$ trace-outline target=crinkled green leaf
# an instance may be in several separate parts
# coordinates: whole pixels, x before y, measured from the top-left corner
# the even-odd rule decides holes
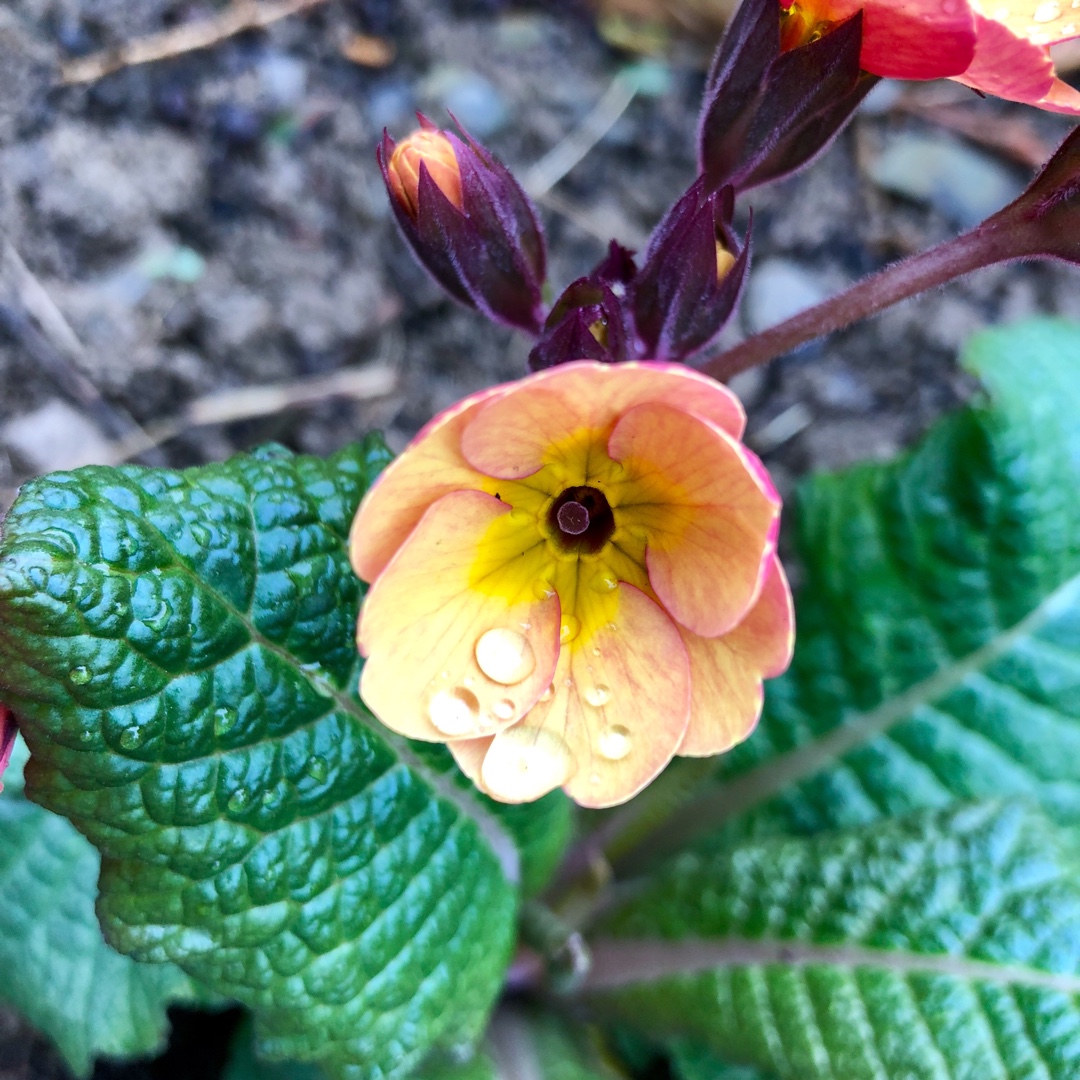
[[[662,834],[669,850],[707,826],[737,819],[736,832],[812,832],[966,799],[1022,794],[1035,799],[1060,823],[1080,823],[1080,445],[1080,328],[1059,320],[1038,320],[978,335],[963,359],[987,386],[988,399],[941,422],[915,450],[896,461],[813,478],[804,486],[791,516],[805,571],[797,602],[797,652],[789,674],[768,683],[764,718],[750,739],[719,760],[710,793],[690,804]]]
[[[353,640],[360,588],[348,566],[345,541],[357,501],[389,456],[376,439],[321,461],[272,448],[217,465],[176,472],[129,467],[56,474],[27,484],[8,517],[0,550],[0,698],[14,707],[32,753],[27,772],[27,796],[71,820],[103,853],[99,912],[111,943],[141,960],[174,962],[206,986],[253,1009],[261,1054],[317,1062],[341,1078],[405,1075],[433,1046],[462,1044],[480,1035],[513,944],[519,856],[508,819],[431,762],[429,753],[377,725],[356,698],[359,664]]]
[[[928,811],[867,827],[810,838],[771,838],[711,854],[686,854],[676,859],[605,926],[593,947],[592,992],[601,1008],[658,1035],[680,1034],[706,1044],[725,1058],[765,1068],[783,1080],[1074,1080],[1080,1073],[1080,864],[1053,824],[1025,805],[991,803]]]
[[[54,1042],[75,1074],[86,1075],[96,1057],[152,1054],[162,1046],[168,1029],[167,1004],[193,996],[189,978],[174,965],[141,965],[117,953],[105,943],[93,908],[100,860],[97,852],[67,821],[26,801],[21,795],[21,765],[26,756],[18,743],[0,800],[0,971],[0,999],[14,1007]]]
[[[775,1080],[771,1076],[756,1068],[742,1065],[732,1065],[718,1057],[714,1051],[697,1042],[683,1038],[674,1038],[667,1044],[672,1071],[677,1080]]]

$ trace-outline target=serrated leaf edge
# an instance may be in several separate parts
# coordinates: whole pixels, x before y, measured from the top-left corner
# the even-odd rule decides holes
[[[1080,994],[1080,975],[1049,972],[1027,967],[1002,964],[949,955],[931,955],[848,946],[815,945],[801,942],[726,938],[720,941],[713,939],[652,940],[600,939],[590,942],[592,965],[585,981],[585,992],[618,989],[634,984],[735,966],[777,966],[792,967],[825,966],[849,969],[875,969],[902,975],[924,974],[1056,991],[1067,994]]]

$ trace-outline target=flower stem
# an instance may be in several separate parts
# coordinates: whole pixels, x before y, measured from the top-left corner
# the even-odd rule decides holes
[[[790,352],[805,343],[868,317],[900,301],[983,267],[1029,254],[1018,250],[1015,236],[1011,236],[1005,222],[995,215],[973,230],[919,254],[892,264],[875,274],[858,282],[843,292],[776,325],[751,337],[702,365],[702,372],[725,381],[736,374]]]

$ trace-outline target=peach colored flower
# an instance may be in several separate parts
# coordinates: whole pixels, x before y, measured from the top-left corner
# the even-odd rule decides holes
[[[383,724],[413,739],[446,742],[464,772],[486,793],[504,802],[528,802],[561,785],[582,806],[602,807],[628,800],[659,773],[675,754],[703,756],[725,751],[750,733],[761,711],[763,678],[783,672],[790,660],[794,624],[790,593],[775,551],[781,503],[760,461],[740,443],[745,419],[741,404],[727,388],[681,365],[653,362],[616,364],[577,361],[478,393],[433,419],[371,489],[357,513],[350,542],[353,567],[371,586],[359,620],[358,643],[366,658],[360,694]]]

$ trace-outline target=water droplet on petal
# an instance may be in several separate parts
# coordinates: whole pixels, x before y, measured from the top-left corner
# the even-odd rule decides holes
[[[491,710],[496,718],[503,721],[509,720],[515,715],[516,707],[513,701],[509,699],[502,699],[495,702]]]
[[[220,737],[225,735],[234,728],[239,718],[239,714],[237,710],[231,707],[224,706],[215,709],[213,716],[214,728],[215,734]]]
[[[1058,0],[1043,0],[1043,2],[1038,4],[1032,16],[1033,21],[1037,24],[1051,22],[1060,16],[1062,9]]]
[[[556,591],[550,582],[545,579],[541,579],[533,584],[533,593],[536,598],[542,600],[550,599],[556,595]]]
[[[601,707],[609,702],[611,698],[611,692],[609,688],[602,684],[597,684],[586,689],[584,695],[586,702],[590,705],[597,708]]]
[[[525,631],[529,631],[532,627],[531,622],[525,621],[519,623],[520,628]]]
[[[227,803],[227,809],[232,813],[238,813],[242,811],[249,805],[251,798],[250,794],[245,788],[238,788],[230,796]]]
[[[123,749],[130,750],[136,749],[140,744],[142,740],[142,732],[138,726],[133,725],[126,728],[121,732],[119,740],[120,745]]]
[[[68,678],[71,683],[79,686],[87,684],[92,679],[92,673],[88,667],[81,665],[68,670]]]
[[[592,648],[592,655],[595,657],[599,657],[602,655],[601,650],[597,647]]]
[[[618,580],[611,574],[606,572],[602,572],[593,577],[590,583],[592,589],[601,593],[609,593],[615,590],[618,586]]]
[[[573,772],[573,757],[569,747],[559,736],[544,730],[519,725],[497,735],[482,763],[481,776],[484,786],[497,797],[512,801],[531,801],[564,784]]]
[[[616,632],[618,628],[616,623],[612,621],[607,623],[604,629],[609,632]]]
[[[307,763],[306,772],[309,777],[315,781],[320,783],[326,780],[329,773],[329,767],[325,758],[315,756]]]
[[[498,628],[486,631],[478,640],[475,649],[476,660],[482,672],[495,682],[505,685],[515,685],[529,676],[535,668],[535,655],[529,642],[523,634],[507,628]]]
[[[599,784],[601,777],[598,772],[593,772],[590,776],[590,782],[594,785]]]
[[[478,699],[474,693],[464,687],[458,687],[448,691],[440,690],[432,698],[428,707],[428,715],[435,728],[441,733],[449,737],[459,737],[473,732],[477,728],[480,710]]]
[[[617,761],[623,759],[629,754],[632,745],[630,733],[626,727],[616,724],[604,728],[599,734],[597,741],[597,749],[601,756],[612,761]]]
[[[579,634],[581,627],[579,619],[572,615],[565,615],[562,620],[560,631],[560,644],[566,644],[574,640]]]

